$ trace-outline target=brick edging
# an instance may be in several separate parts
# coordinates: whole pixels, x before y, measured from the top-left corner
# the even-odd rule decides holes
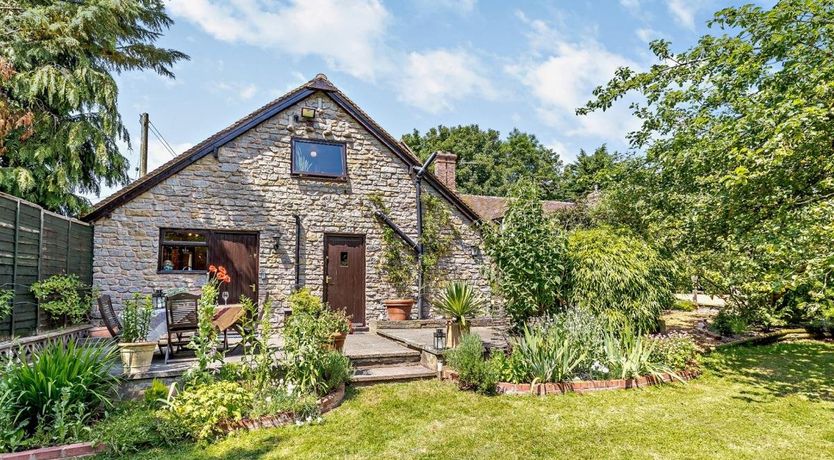
[[[40,460],[76,458],[92,456],[102,452],[107,448],[103,445],[95,445],[89,442],[55,446],[12,453],[0,454],[0,460]]]
[[[292,423],[295,420],[291,414],[280,414],[266,416],[255,419],[244,418],[238,421],[222,422],[220,426],[221,430],[228,433],[238,430],[254,430],[278,427]],[[324,396],[318,399],[318,404],[321,414],[331,411],[340,405],[344,398],[345,394],[345,386],[343,383],[339,388]]]
[[[590,380],[553,383],[536,383],[538,384],[499,382],[497,386],[498,394],[532,394],[540,396],[554,394],[577,393],[587,393],[596,391],[619,390],[643,387],[683,380],[687,381],[696,378],[701,374],[698,370],[693,369],[676,372],[675,374],[665,373],[655,376],[641,376],[635,379]],[[458,374],[453,371],[443,369],[443,379],[458,380]]]

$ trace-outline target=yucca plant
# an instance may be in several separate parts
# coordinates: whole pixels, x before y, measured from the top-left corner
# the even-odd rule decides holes
[[[9,367],[3,378],[3,385],[11,392],[12,410],[16,413],[17,420],[27,423],[27,429],[34,430],[39,422],[49,423],[53,406],[64,401],[68,404],[73,405],[81,403],[91,414],[102,408],[111,406],[111,399],[119,379],[111,373],[117,358],[117,352],[113,346],[82,346],[71,340],[64,344],[54,343],[47,346],[37,355],[33,363],[17,363]]]
[[[437,301],[434,306],[436,312],[465,328],[468,326],[467,319],[476,316],[481,310],[483,306],[483,300],[476,289],[468,283],[456,281],[447,284],[445,288],[439,295]]]

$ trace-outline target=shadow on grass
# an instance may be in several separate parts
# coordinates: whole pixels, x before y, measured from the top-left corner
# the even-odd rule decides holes
[[[783,342],[762,346],[743,346],[728,348],[711,356],[707,366],[714,374],[731,382],[743,384],[748,387],[741,391],[738,397],[749,402],[761,402],[770,397],[778,397],[792,395],[799,395],[813,401],[834,401],[834,347],[823,342],[807,341]]]

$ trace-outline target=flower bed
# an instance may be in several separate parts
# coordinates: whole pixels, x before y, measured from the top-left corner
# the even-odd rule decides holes
[[[96,446],[92,443],[87,442],[85,443],[80,443],[42,448],[12,453],[0,454],[0,460],[37,460],[78,458],[92,456],[103,452],[105,449],[103,445]]]
[[[675,375],[664,373],[657,376],[642,376],[635,379],[587,380],[578,380],[556,383],[520,383],[498,382],[497,389],[498,394],[532,394],[542,396],[546,395],[572,393],[587,393],[596,391],[619,390],[643,387],[683,380],[687,381],[695,378],[700,374],[697,369],[678,371]],[[458,380],[458,375],[454,370],[443,370],[443,379]]]
[[[244,418],[238,421],[224,422],[221,429],[227,433],[242,429],[249,430],[254,430],[266,428],[273,428],[293,423],[294,418],[293,414],[285,414],[273,415],[261,417],[256,419]],[[319,412],[323,414],[332,410],[339,406],[343,400],[345,395],[345,385],[341,384],[337,389],[326,395],[318,400]]]

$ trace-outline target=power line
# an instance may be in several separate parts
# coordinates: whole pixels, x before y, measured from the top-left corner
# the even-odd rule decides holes
[[[159,130],[153,123],[152,121],[149,121],[149,127],[151,131],[154,135],[163,145],[169,152],[175,158],[177,154],[164,137]]]

